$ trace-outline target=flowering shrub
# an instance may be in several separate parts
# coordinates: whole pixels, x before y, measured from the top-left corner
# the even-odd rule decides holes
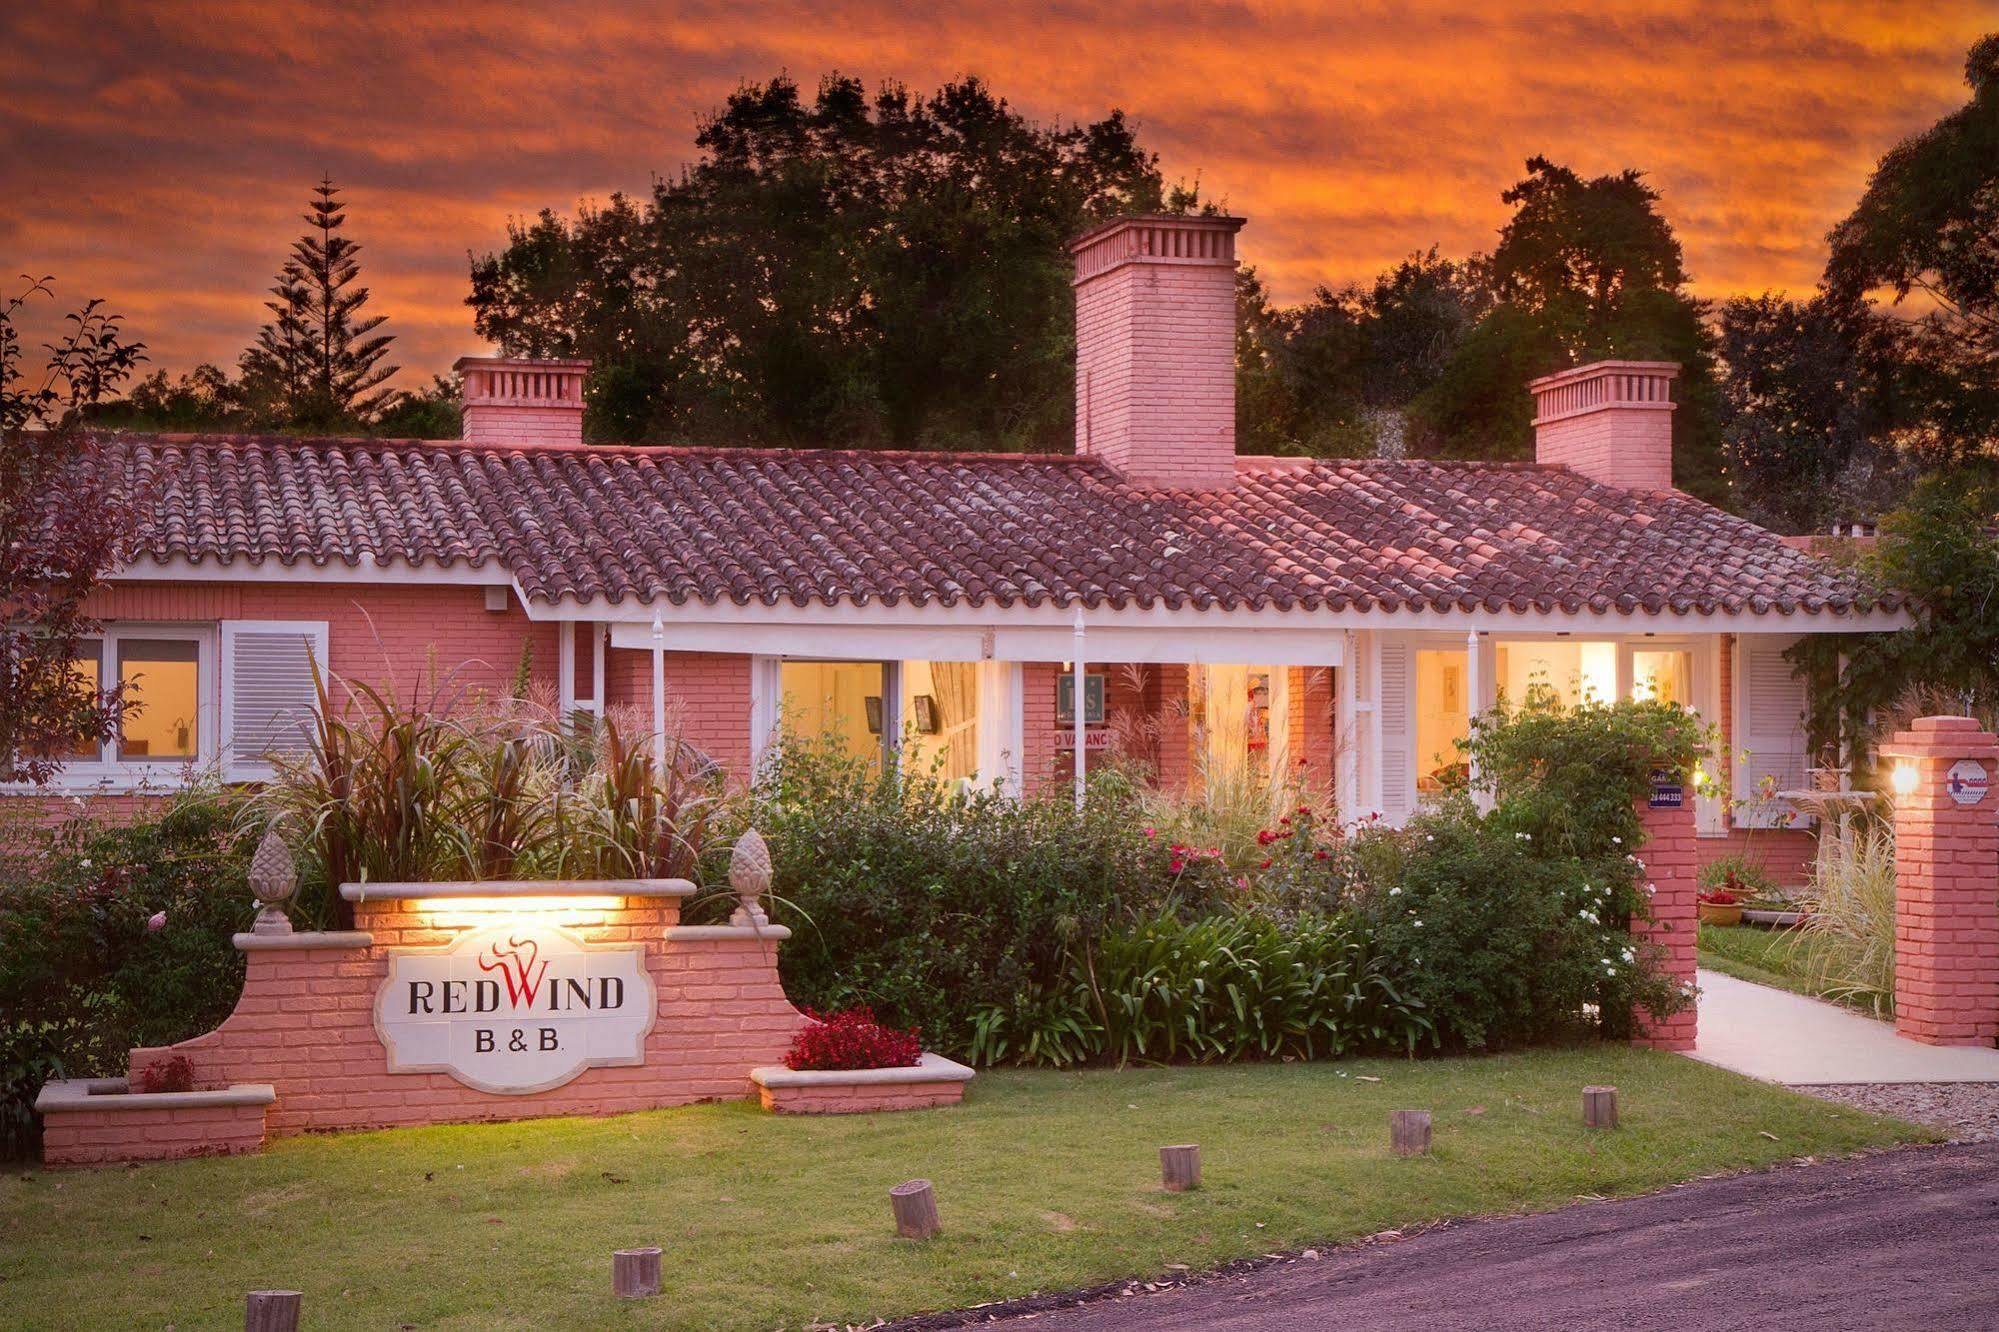
[[[1735,892],[1727,889],[1704,891],[1697,894],[1698,902],[1705,905],[1730,906],[1738,905],[1745,899]]]
[[[794,736],[766,766],[736,819],[756,826],[769,841],[776,866],[772,918],[795,929],[778,958],[782,979],[793,1001],[829,1010],[865,1003],[892,1024],[918,1027],[939,1052],[961,1056],[970,1046],[975,1013],[1052,987],[1095,940],[1134,917],[1168,907],[1191,912],[1209,910],[1229,890],[1221,862],[1148,827],[1129,800],[1096,789],[1080,811],[1065,792],[1017,800],[987,788],[967,793],[923,770],[890,772],[823,741]]]
[[[824,1015],[805,1010],[813,1022],[798,1033],[784,1058],[785,1067],[795,1070],[838,1071],[915,1066],[922,1058],[918,1031],[898,1029],[878,1023],[869,1007],[859,1006]]]
[[[174,1055],[148,1065],[142,1069],[132,1090],[144,1093],[167,1093],[192,1091],[194,1087],[193,1067],[186,1055]]]
[[[236,799],[225,793],[196,787],[165,801],[156,819],[105,826],[79,812],[42,844],[39,854],[0,864],[0,1074],[0,1156],[33,1151],[35,1126],[30,1107],[43,1081],[57,1077],[112,1076],[123,1072],[130,1047],[170,1044],[208,1030],[229,1014],[241,989],[245,956],[232,946],[231,934],[249,927],[254,910],[245,879],[254,837],[238,831]]]

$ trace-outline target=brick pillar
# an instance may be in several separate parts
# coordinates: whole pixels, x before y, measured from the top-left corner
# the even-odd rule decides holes
[[[1677,809],[1653,809],[1642,801],[1637,808],[1647,839],[1638,853],[1644,864],[1641,880],[1642,889],[1648,889],[1652,920],[1633,923],[1633,935],[1665,950],[1660,969],[1692,992],[1695,985],[1698,911],[1697,900],[1697,848],[1690,800]],[[1659,1019],[1640,1011],[1633,1044],[1667,1050],[1691,1050],[1696,1041],[1697,1011],[1692,1002],[1679,1013]]]
[[[1999,1035],[1999,822],[1984,783],[1999,767],[1999,740],[1968,717],[1925,717],[1882,747],[1881,754],[1895,764],[1893,819],[1896,842],[1896,1026],[1898,1034],[1927,1044],[1992,1046]]]

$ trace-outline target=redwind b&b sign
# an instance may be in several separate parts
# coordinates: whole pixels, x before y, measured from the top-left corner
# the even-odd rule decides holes
[[[639,1065],[657,1011],[654,990],[641,945],[593,945],[556,924],[516,919],[465,935],[447,949],[393,952],[375,1007],[375,1027],[387,1051],[389,1072],[446,1072],[469,1087],[497,1094],[525,1094],[559,1087],[592,1066]]]

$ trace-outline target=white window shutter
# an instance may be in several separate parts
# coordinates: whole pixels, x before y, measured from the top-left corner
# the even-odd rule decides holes
[[[1384,641],[1379,648],[1380,676],[1377,689],[1381,739],[1380,768],[1381,810],[1385,823],[1400,827],[1412,813],[1414,801],[1414,772],[1411,695],[1411,651],[1407,643]]]
[[[1742,635],[1737,638],[1734,745],[1737,751],[1733,797],[1739,803],[1735,822],[1742,827],[1786,827],[1794,823],[1794,810],[1790,804],[1763,799],[1766,790],[1796,790],[1805,788],[1807,767],[1805,717],[1807,701],[1804,681],[1793,673],[1792,664],[1783,655],[1796,639],[1777,635]]]
[[[313,666],[316,661],[323,674],[326,667],[329,629],[325,622],[225,621],[221,625],[222,776],[231,781],[268,780],[273,774],[270,755],[297,757],[307,753],[315,695]]]

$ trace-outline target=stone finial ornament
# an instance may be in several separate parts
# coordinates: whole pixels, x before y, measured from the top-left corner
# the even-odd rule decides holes
[[[773,873],[773,863],[767,844],[754,828],[745,831],[732,850],[729,871],[729,884],[739,899],[740,905],[731,918],[731,924],[757,926],[769,924],[768,918],[757,900],[769,889]]]
[[[297,873],[292,854],[274,826],[263,837],[253,855],[248,874],[250,890],[261,906],[252,930],[257,935],[291,934],[293,928],[283,908],[296,891]]]

